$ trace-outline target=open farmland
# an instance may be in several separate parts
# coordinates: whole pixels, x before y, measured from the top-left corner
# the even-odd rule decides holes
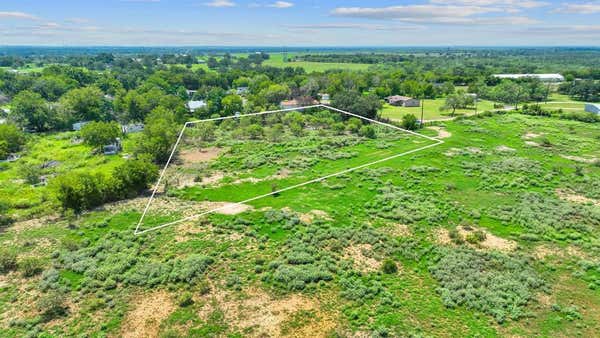
[[[295,61],[284,61],[284,54],[271,54],[269,59],[262,63],[266,66],[279,67],[299,67],[304,69],[307,73],[316,72],[322,72],[330,70],[352,70],[357,71],[364,70],[368,69],[371,65],[367,64],[353,63],[345,63],[323,62]]]

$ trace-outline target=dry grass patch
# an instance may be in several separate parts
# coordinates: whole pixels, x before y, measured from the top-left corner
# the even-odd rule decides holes
[[[211,313],[218,310],[222,311],[225,317],[225,322],[235,331],[244,332],[246,336],[257,337],[279,337],[283,336],[300,337],[327,337],[336,326],[336,322],[333,316],[321,310],[321,305],[319,301],[313,298],[309,298],[302,295],[294,294],[279,298],[270,295],[259,289],[250,288],[245,290],[240,294],[215,290],[204,298],[205,302],[199,313],[200,319],[207,320]],[[313,319],[292,330],[284,330],[299,312],[310,312],[316,314]]]
[[[517,247],[517,243],[515,241],[506,239],[493,235],[488,230],[472,227],[459,226],[456,228],[457,234],[461,241],[476,249],[482,250],[494,250],[506,252],[514,251]],[[436,230],[434,234],[437,244],[448,245],[453,244],[455,241],[451,238],[450,231],[443,228],[441,228]],[[485,239],[475,244],[467,242],[468,237],[478,231],[485,234]]]
[[[175,310],[175,306],[170,295],[165,291],[161,290],[150,293],[139,294],[133,297],[131,303],[132,309],[127,315],[123,322],[120,333],[121,337],[129,338],[140,337],[157,337],[160,329],[160,323],[165,319]]]
[[[577,162],[591,164],[593,164],[599,161],[600,161],[600,159],[596,158],[597,157],[587,158],[579,156],[568,155],[560,154],[560,157]]]
[[[344,258],[352,260],[354,264],[354,268],[360,271],[365,272],[372,272],[380,270],[382,262],[374,258],[373,257],[373,252],[371,244],[358,244],[356,245],[352,245],[348,247],[344,250]]]
[[[600,201],[598,200],[586,197],[585,196],[576,194],[571,191],[558,189],[556,191],[557,196],[561,199],[567,201],[580,204],[592,204],[598,206],[600,206]]]
[[[432,127],[427,127],[427,129],[433,130],[437,132],[438,133],[437,138],[440,139],[444,139],[448,138],[452,136],[452,133],[448,132],[445,128],[437,126],[430,126]]]
[[[411,236],[411,231],[408,225],[404,224],[397,223],[393,224],[390,224],[386,226],[381,228],[382,231],[390,235],[397,237],[407,237]]]
[[[196,149],[192,149],[181,151],[179,157],[184,163],[184,165],[189,165],[194,164],[200,162],[207,162],[215,159],[219,157],[225,150],[224,148],[214,147],[208,147],[210,148]]]
[[[201,203],[202,209],[208,210],[216,210],[213,212],[225,215],[236,215],[253,209],[253,207],[245,204],[234,203],[230,202],[210,202],[206,201]]]
[[[540,137],[544,135],[543,133],[538,134],[533,132],[528,132],[522,136],[523,139],[528,140],[534,139]]]

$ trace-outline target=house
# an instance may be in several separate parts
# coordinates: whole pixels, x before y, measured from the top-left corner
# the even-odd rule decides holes
[[[280,107],[283,109],[288,109],[299,108],[300,106],[296,99],[292,100],[287,100],[283,101],[280,103]]]
[[[236,94],[239,95],[245,95],[249,93],[249,87],[238,87],[236,90]]]
[[[411,107],[419,107],[420,105],[420,100],[405,96],[395,95],[394,96],[390,96],[386,98],[387,103],[394,106]]]
[[[20,155],[16,154],[9,154],[7,158],[4,160],[0,160],[0,163],[5,162],[14,162],[20,159]]]
[[[511,79],[532,78],[536,78],[543,82],[561,82],[565,81],[565,77],[560,74],[494,74],[493,76],[497,78],[504,79]]]
[[[197,100],[199,101],[189,101],[186,103],[186,107],[190,110],[189,111],[193,113],[194,112],[197,110],[207,107],[207,103],[206,102],[202,100]]]
[[[72,126],[72,130],[76,131],[80,131],[83,127],[84,126],[90,122],[88,121],[81,121],[83,122],[78,122],[73,124]]]
[[[325,104],[329,104],[330,102],[330,95],[326,93],[319,93],[318,95],[320,98],[320,102]]]
[[[586,103],[585,106],[585,111],[588,112],[596,114],[600,114],[600,104]]]
[[[291,109],[303,107],[312,105],[316,105],[320,103],[319,102],[309,97],[305,98],[302,98],[283,101],[279,104],[282,109]]]
[[[103,151],[104,155],[115,155],[117,154],[122,150],[122,146],[120,138],[116,138],[114,143],[103,146]]]
[[[121,127],[122,133],[125,134],[140,132],[144,130],[144,124],[138,123],[139,124],[135,124],[123,125]]]

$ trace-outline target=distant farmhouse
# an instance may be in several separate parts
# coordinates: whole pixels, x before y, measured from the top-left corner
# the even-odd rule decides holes
[[[386,98],[387,103],[394,106],[411,107],[419,107],[420,105],[420,100],[405,96],[395,95],[394,96],[390,96]]]
[[[324,104],[329,104],[331,99],[330,96],[330,94],[326,93],[319,93],[318,95],[320,98],[320,102]]]
[[[598,114],[600,114],[600,104],[586,103],[585,106],[585,111],[588,112]]]
[[[318,101],[313,99],[309,98],[309,100],[305,100],[304,102],[300,100],[295,99],[282,101],[280,104],[281,109],[290,109],[297,108],[309,105],[315,105],[319,103]]]
[[[237,87],[236,92],[237,95],[245,95],[249,93],[249,87]]]
[[[89,121],[81,121],[83,122],[79,122],[72,124],[72,130],[75,131],[80,131],[85,125],[89,123]]]
[[[494,74],[493,76],[497,78],[504,79],[511,79],[532,78],[536,78],[543,82],[563,82],[565,79],[563,75],[557,74]]]
[[[205,101],[201,100],[197,101],[188,101],[186,104],[186,106],[191,113],[192,111],[192,113],[199,109],[201,109],[207,107],[207,103]]]

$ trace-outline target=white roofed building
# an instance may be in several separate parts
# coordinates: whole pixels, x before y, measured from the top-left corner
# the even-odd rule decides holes
[[[504,79],[511,79],[532,78],[536,78],[543,82],[562,82],[566,79],[560,74],[494,74],[493,76],[497,78]]]

